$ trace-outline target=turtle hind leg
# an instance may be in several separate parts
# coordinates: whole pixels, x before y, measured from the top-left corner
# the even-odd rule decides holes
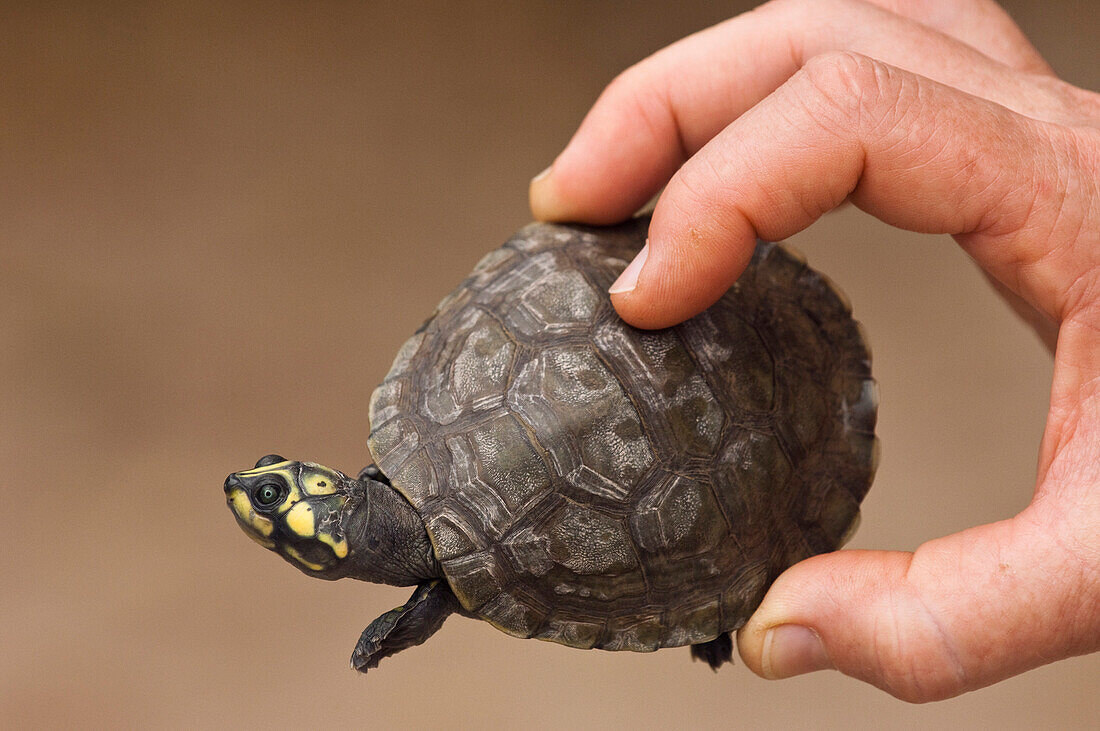
[[[447,617],[459,609],[459,603],[444,580],[434,580],[419,585],[408,602],[380,616],[365,629],[352,654],[351,661],[353,667],[362,673],[378,666],[381,660],[407,648],[421,644],[439,629]]]
[[[714,639],[707,642],[691,645],[690,650],[692,658],[696,660],[703,660],[708,663],[712,670],[717,671],[720,666],[727,662],[732,663],[733,651],[732,639],[729,632],[724,632]]]

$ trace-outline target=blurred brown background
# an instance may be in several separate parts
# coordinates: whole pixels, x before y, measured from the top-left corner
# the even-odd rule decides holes
[[[528,220],[526,182],[553,159],[603,85],[634,60],[751,4],[623,2],[288,4],[210,3],[179,4],[7,3],[0,12],[0,443],[3,468],[0,725],[289,726],[621,728],[1031,726],[1086,727],[1100,717],[1100,656],[1065,661],[948,702],[915,708],[832,672],[776,683],[759,680],[740,665],[716,675],[689,661],[686,648],[649,655],[589,652],[509,638],[483,623],[453,618],[429,644],[387,661],[366,679],[351,672],[346,660],[364,624],[406,598],[408,590],[310,580],[245,538],[224,506],[221,481],[271,450],[355,471],[365,463],[366,402],[401,343],[482,254]],[[850,210],[828,217],[794,241],[847,290],[875,345],[884,457],[855,546],[911,549],[926,539],[1016,513],[1029,499],[1050,374],[1050,357],[999,302],[950,239],[901,233]],[[1036,3],[1017,0],[1009,8],[1058,71],[1078,85],[1100,88],[1097,8],[1090,0]]]

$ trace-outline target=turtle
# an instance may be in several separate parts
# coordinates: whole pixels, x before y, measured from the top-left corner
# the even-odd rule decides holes
[[[229,506],[245,533],[310,576],[417,587],[408,602],[370,622],[353,651],[352,666],[365,673],[385,658],[427,640],[452,613],[483,620],[511,636],[552,641],[576,648],[648,652],[683,645],[714,669],[733,659],[731,634],[744,624],[780,572],[804,558],[839,548],[853,532],[878,462],[877,399],[866,339],[841,291],[784,244],[758,241],[747,270],[712,307],[682,324],[662,330],[637,330],[617,317],[606,291],[646,241],[647,217],[608,227],[534,223],[484,257],[399,351],[392,367],[369,400],[371,463],[353,478],[338,470],[273,454],[228,477],[223,487]]]

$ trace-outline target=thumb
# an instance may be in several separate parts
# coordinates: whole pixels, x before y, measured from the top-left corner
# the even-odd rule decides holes
[[[831,667],[876,686],[906,701],[923,702],[951,697],[1063,657],[1088,651],[1096,640],[1096,612],[1079,593],[1086,578],[1073,570],[1068,555],[1032,520],[1031,508],[1013,520],[982,526],[924,544],[915,553],[851,550],[816,556],[789,568],[771,587],[760,607],[738,634],[739,651],[746,664],[756,673],[773,680]]]

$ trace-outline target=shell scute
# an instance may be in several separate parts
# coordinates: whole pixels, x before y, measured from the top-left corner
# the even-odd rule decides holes
[[[430,533],[437,558],[448,563],[477,551],[478,537],[481,533],[481,529],[470,526],[464,518],[452,511],[443,511],[426,519],[425,524]]]
[[[594,510],[570,504],[561,514],[548,531],[547,551],[552,560],[564,568],[580,576],[592,575],[603,576],[628,572],[637,568],[637,559],[630,547],[629,535],[622,522]]]
[[[625,650],[639,652],[651,652],[660,648],[664,627],[663,617],[659,612],[640,616],[634,615],[614,617],[609,620],[607,626],[607,638],[601,645],[602,649],[613,650]]]
[[[580,649],[591,649],[596,645],[602,633],[603,627],[601,623],[575,620],[557,617],[552,617],[535,636],[540,639],[548,640]]]
[[[620,500],[626,496],[654,459],[639,413],[618,381],[589,345],[571,345],[543,348],[521,369],[509,393],[509,402],[524,419],[539,443],[552,454],[556,470],[576,489],[610,500]],[[597,421],[591,417],[597,413],[602,417]]]
[[[706,483],[678,475],[670,475],[666,483],[651,491],[640,501],[631,519],[633,540],[640,550],[665,554],[672,558],[704,555],[716,548],[729,531],[725,522],[712,517],[721,514],[711,491]]]

